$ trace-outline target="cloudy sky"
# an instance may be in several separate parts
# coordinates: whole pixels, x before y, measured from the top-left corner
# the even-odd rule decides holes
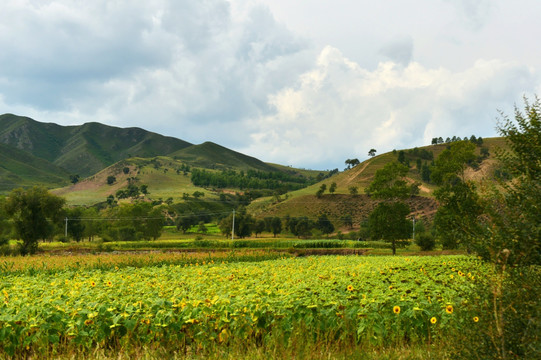
[[[512,115],[513,104],[522,105],[522,97],[541,93],[541,24],[541,3],[537,0],[391,0],[387,1],[345,0],[91,0],[4,0],[0,6],[0,112],[29,116],[38,121],[72,125],[93,121],[121,127],[135,126],[198,144],[209,140],[268,162],[314,169],[343,169],[345,158],[365,159],[370,147],[382,152],[430,144],[432,137],[496,136],[498,109]]]

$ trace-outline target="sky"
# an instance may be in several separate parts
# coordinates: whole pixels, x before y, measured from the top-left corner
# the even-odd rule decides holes
[[[95,122],[121,127],[137,127],[197,144],[210,141],[268,162],[320,170],[344,168],[346,158],[366,159],[371,148],[380,153],[430,144],[433,137],[498,136],[497,125],[502,113],[512,117],[514,106],[523,107],[523,98],[541,94],[541,24],[541,2],[537,0],[368,0],[91,0],[4,0],[0,6],[0,114],[10,113],[67,126]]]

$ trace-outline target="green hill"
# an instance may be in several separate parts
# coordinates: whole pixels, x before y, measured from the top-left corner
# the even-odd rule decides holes
[[[268,197],[255,200],[249,207],[249,211],[258,217],[275,216],[283,217],[305,215],[315,220],[320,213],[326,213],[335,224],[339,224],[341,218],[345,215],[351,215],[355,223],[359,223],[364,220],[377,203],[364,194],[365,188],[369,186],[377,170],[383,168],[387,163],[398,160],[401,151],[404,160],[411,167],[408,176],[411,182],[420,182],[420,193],[408,201],[414,216],[432,218],[437,208],[437,204],[433,198],[434,185],[422,179],[422,169],[424,165],[429,166],[432,161],[430,158],[436,159],[448,144],[440,144],[411,149],[398,150],[382,154],[369,159],[352,168],[339,173],[329,178],[300,190],[291,192],[280,200]],[[506,144],[504,138],[488,138],[483,140],[482,146],[477,146],[478,164],[467,170],[466,175],[471,179],[478,181],[492,178],[497,165],[494,155],[497,148],[505,148]],[[322,184],[326,184],[328,190],[332,182],[336,183],[336,191],[332,194],[325,192],[321,198],[317,198],[315,194]],[[482,157],[481,152],[482,147],[488,149],[488,156]],[[356,188],[357,195],[351,194],[351,188]],[[419,159],[421,168],[417,168]]]
[[[170,157],[187,162],[195,166],[204,168],[224,170],[229,169],[248,170],[250,169],[271,172],[278,169],[257,159],[226,148],[211,142],[206,142],[199,145],[193,145],[169,154]]]
[[[48,187],[56,187],[66,185],[69,181],[69,174],[63,169],[53,164],[48,161],[34,156],[28,153],[0,143],[0,191],[6,191],[18,187],[28,187],[39,184]]]
[[[70,174],[77,174],[83,177],[91,175],[116,162],[132,156],[149,157],[168,154],[191,145],[191,144],[182,140],[157,134],[138,128],[119,128],[96,123],[88,123],[77,126],[62,126],[51,123],[42,123],[26,117],[22,117],[11,114],[0,115],[0,142],[28,153],[36,157],[44,159],[62,168]]]

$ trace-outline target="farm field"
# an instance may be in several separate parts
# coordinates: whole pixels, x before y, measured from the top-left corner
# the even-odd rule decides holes
[[[175,259],[168,254],[158,261],[156,256],[138,259],[137,266],[127,261],[106,260],[117,255],[106,255],[100,263],[58,259],[72,264],[63,266],[32,266],[18,264],[20,258],[2,259],[0,330],[1,357],[15,355],[22,358],[40,356],[54,357],[88,355],[101,351],[105,354],[121,354],[143,358],[144,353],[158,354],[162,352],[170,357],[226,356],[230,351],[262,353],[279,350],[284,358],[289,350],[309,358],[317,357],[312,349],[324,349],[325,354],[339,348],[341,354],[384,353],[385,349],[411,347],[430,354],[436,344],[444,342],[446,336],[467,327],[483,326],[483,315],[471,299],[479,283],[485,280],[489,269],[475,258],[464,256],[391,257],[335,256],[295,258],[251,250],[234,257],[199,257],[184,254]]]

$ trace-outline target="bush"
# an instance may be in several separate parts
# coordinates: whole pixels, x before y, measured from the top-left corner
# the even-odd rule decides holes
[[[417,245],[421,248],[422,251],[429,251],[434,249],[436,244],[436,242],[434,238],[431,234],[427,232],[423,232],[418,235],[415,241]]]

